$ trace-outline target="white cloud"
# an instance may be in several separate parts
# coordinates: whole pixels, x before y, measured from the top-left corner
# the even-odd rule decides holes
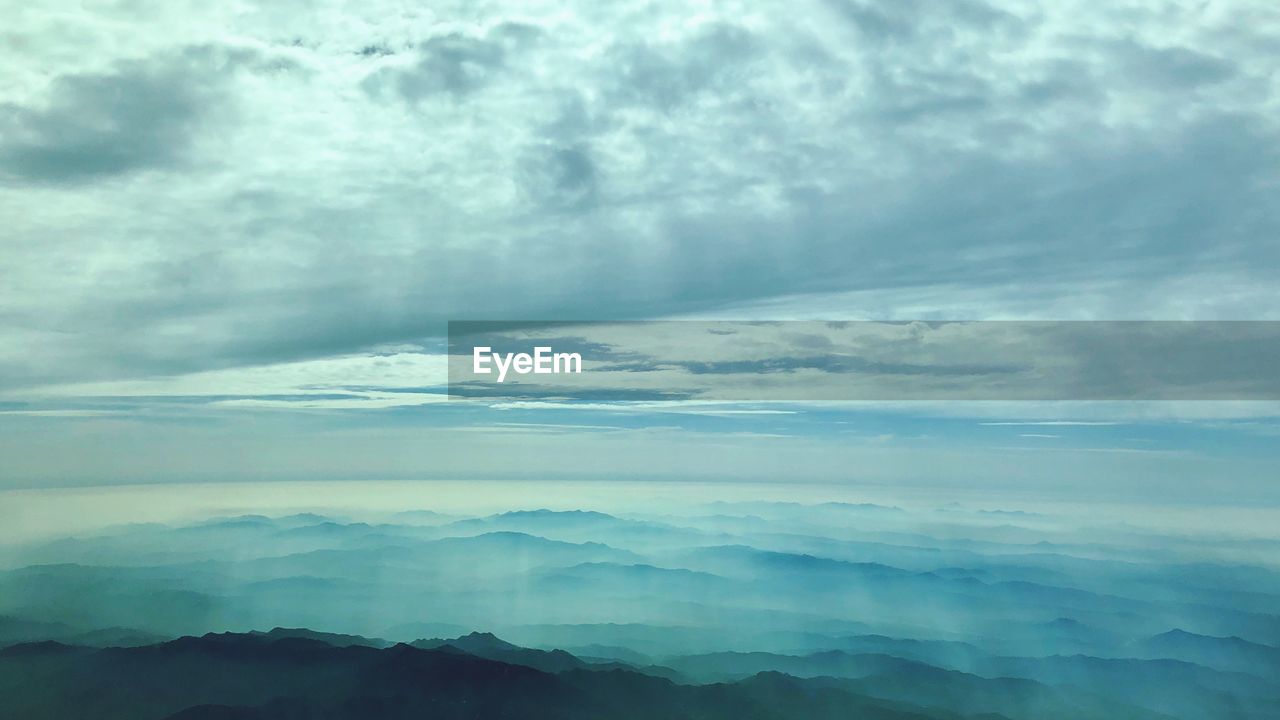
[[[214,408],[235,409],[373,409],[446,402],[443,389],[446,382],[444,356],[402,351],[385,354],[364,354],[137,379],[45,385],[16,391],[8,396],[15,400],[35,404],[130,402],[143,406],[171,406],[175,400]],[[81,408],[73,412],[97,413],[101,411]]]

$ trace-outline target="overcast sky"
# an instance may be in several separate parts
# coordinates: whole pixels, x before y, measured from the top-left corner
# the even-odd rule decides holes
[[[446,319],[670,317],[1280,319],[1280,7],[1273,2],[984,2],[979,0],[686,3],[137,2],[6,2],[0,42],[0,411],[9,453],[23,454],[0,482],[129,474],[117,457],[58,451],[86,437],[148,457],[167,432],[198,438],[183,464],[199,465],[216,453],[213,433],[238,433],[263,419],[250,408],[294,408],[271,427],[302,428],[335,410],[419,412],[452,424],[426,387],[440,384],[439,337]]]

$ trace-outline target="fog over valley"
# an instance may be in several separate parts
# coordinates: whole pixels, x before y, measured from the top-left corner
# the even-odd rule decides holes
[[[203,663],[234,662],[222,653],[235,643],[251,643],[259,662],[282,663],[286,674],[319,661],[306,653],[351,647],[457,653],[552,674],[623,672],[685,687],[760,682],[772,673],[846,695],[1016,718],[1065,717],[1266,718],[1280,709],[1280,564],[1280,538],[1233,524],[1230,511],[1219,509],[1217,527],[1179,524],[1175,511],[1162,530],[1150,517],[1130,523],[1124,506],[1084,508],[1042,502],[1028,507],[959,501],[890,503],[857,500],[813,501],[803,487],[767,486],[690,486],[664,497],[647,484],[525,482],[520,484],[472,483],[470,495],[451,483],[384,483],[364,507],[348,495],[360,484],[264,484],[241,498],[264,505],[262,512],[219,512],[199,500],[201,487],[116,488],[113,523],[52,538],[7,538],[0,577],[0,667],[11,692],[28,673],[67,672],[65,664],[106,662],[102,653],[196,653]],[[163,523],[145,514],[128,523],[126,507],[143,495],[182,497],[188,505],[174,504]],[[49,491],[64,506],[105,496],[101,489]],[[273,644],[300,638],[314,644],[299,660]],[[341,497],[345,512],[316,512],[315,506]],[[34,508],[39,492],[10,498]],[[405,505],[389,506],[397,486]],[[128,683],[109,691],[129,697]]]

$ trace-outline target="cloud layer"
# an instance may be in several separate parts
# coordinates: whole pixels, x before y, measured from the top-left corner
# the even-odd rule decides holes
[[[1269,4],[1031,3],[816,2],[798,6],[722,5],[665,10],[646,4],[486,4],[406,10],[397,3],[330,4],[317,8],[264,3],[239,9],[140,3],[89,10],[45,4],[17,11],[0,45],[12,81],[0,97],[0,298],[0,374],[5,385],[149,375],[333,355],[435,334],[448,318],[655,316],[771,302],[778,297],[851,297],[949,283],[989,300],[966,306],[971,316],[1005,312],[1000,299],[1052,285],[1068,298],[1074,283],[1101,290],[1094,314],[1115,316],[1137,301],[1163,317],[1276,314],[1274,300],[1231,302],[1232,284],[1256,285],[1276,267],[1277,100],[1275,66],[1280,20]],[[1201,287],[1208,276],[1218,304],[1195,293],[1149,301],[1154,288]],[[864,304],[837,305],[844,317],[865,313]]]

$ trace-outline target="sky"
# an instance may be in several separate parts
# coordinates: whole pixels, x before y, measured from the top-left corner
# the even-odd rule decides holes
[[[5,3],[0,50],[0,456],[0,486],[320,477],[597,476],[803,477],[829,481],[1038,483],[1042,487],[1117,486],[1141,496],[1156,485],[1193,498],[1271,496],[1280,411],[1266,403],[868,406],[786,405],[522,407],[442,398],[444,322],[461,319],[1126,319],[1279,320],[1280,10],[1273,2],[984,2],[977,0],[778,3],[194,3],[138,1]],[[1106,425],[1014,426],[988,422],[1066,422]]]

